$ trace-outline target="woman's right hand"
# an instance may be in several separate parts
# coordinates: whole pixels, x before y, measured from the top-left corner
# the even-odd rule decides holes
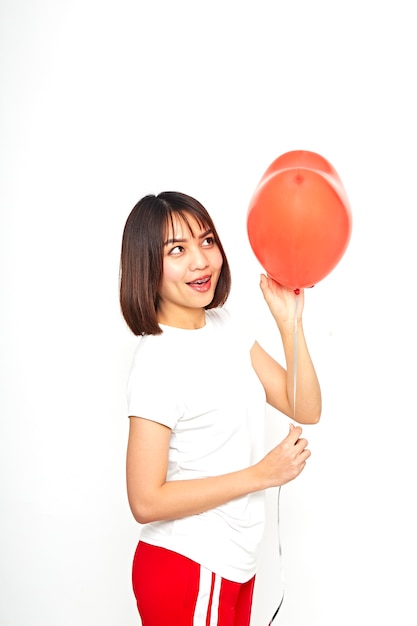
[[[258,463],[257,467],[261,474],[261,479],[264,483],[266,488],[280,486],[289,482],[294,479],[302,472],[311,453],[307,448],[308,442],[305,438],[301,438],[302,431],[301,427],[290,424],[289,434]]]
[[[168,453],[171,430],[165,426],[147,419],[131,416],[127,457],[127,482],[129,502],[134,517],[141,524],[156,521],[181,518],[197,514],[215,508],[246,494],[285,484],[297,477],[304,468],[311,451],[306,449],[307,441],[301,438],[302,429],[298,426],[290,425],[290,431],[286,438],[274,448],[258,463],[249,467],[226,474],[186,480],[177,480],[167,481]]]

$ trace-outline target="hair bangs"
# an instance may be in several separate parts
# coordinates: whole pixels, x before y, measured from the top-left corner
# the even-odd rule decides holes
[[[174,209],[170,207],[166,215],[165,236],[166,240],[174,238],[177,223],[179,222],[185,226],[192,237],[197,236],[193,229],[193,225],[191,224],[190,217],[195,221],[202,230],[207,230],[212,228],[211,224],[201,215],[192,212],[192,214],[188,208],[176,208]]]

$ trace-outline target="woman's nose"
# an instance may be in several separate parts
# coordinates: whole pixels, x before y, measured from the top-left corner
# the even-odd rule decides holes
[[[206,256],[203,250],[199,246],[193,250],[190,266],[190,269],[195,270],[200,270],[206,268],[208,265],[208,261]]]

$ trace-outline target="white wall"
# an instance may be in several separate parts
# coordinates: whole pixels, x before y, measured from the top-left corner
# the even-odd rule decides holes
[[[123,323],[118,307],[118,264],[122,227],[134,203],[146,193],[176,188],[199,198],[213,215],[228,251],[235,280],[231,304],[251,307],[259,319],[265,344],[280,353],[258,286],[259,269],[247,241],[245,220],[248,202],[261,175],[272,160],[288,150],[303,149],[320,153],[337,168],[351,200],[354,224],[350,245],[340,264],[306,296],[305,326],[323,389],[324,407],[321,424],[305,429],[313,454],[304,473],[281,492],[281,535],[284,558],[285,600],[276,622],[282,626],[417,625],[416,589],[415,351],[414,288],[416,263],[415,228],[416,125],[415,62],[417,51],[412,2],[274,0],[241,1],[37,0],[3,0],[0,7],[1,111],[0,226],[1,242],[0,599],[0,626],[133,626],[139,623],[130,586],[130,567],[138,532],[127,505],[123,473],[127,432],[125,382],[135,340]],[[276,493],[270,492],[268,529],[254,608],[253,626],[266,626],[280,596],[275,517]],[[269,414],[270,445],[288,428],[286,419]]]

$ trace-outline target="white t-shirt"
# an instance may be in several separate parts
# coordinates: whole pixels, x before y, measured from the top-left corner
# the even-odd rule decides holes
[[[167,480],[186,480],[219,475],[248,467],[261,459],[264,454],[265,391],[251,365],[250,350],[255,340],[236,323],[224,308],[206,310],[206,324],[202,329],[188,330],[161,325],[162,335],[146,335],[140,338],[134,357],[128,383],[128,415],[149,419],[168,426],[172,431],[170,442]],[[225,578],[238,582],[245,582],[253,576],[256,570],[258,547],[263,535],[265,511],[264,492],[256,492],[200,514],[174,520],[149,523],[142,527],[141,540],[177,552],[197,562]]]

